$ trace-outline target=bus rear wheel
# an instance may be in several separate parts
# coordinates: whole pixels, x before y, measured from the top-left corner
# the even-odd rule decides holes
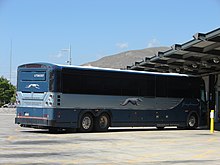
[[[83,115],[80,121],[80,125],[79,132],[91,132],[93,129],[93,116],[89,113],[87,113]]]
[[[104,132],[108,131],[109,125],[110,127],[110,118],[108,114],[106,113],[104,113],[100,115],[95,119],[95,123],[94,127],[95,126],[94,130],[100,132]]]
[[[189,130],[190,129],[196,129],[198,126],[198,119],[196,115],[197,114],[192,113],[194,114],[191,114],[188,118],[187,125]]]

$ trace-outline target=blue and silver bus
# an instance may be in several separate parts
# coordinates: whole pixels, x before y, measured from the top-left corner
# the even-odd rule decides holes
[[[60,65],[45,63],[31,63],[19,66],[17,73],[17,109],[15,123],[23,127],[27,127],[43,129],[48,129],[51,131],[62,129],[76,129],[81,132],[102,131],[107,131],[109,127],[140,127],[153,126],[162,129],[167,126],[175,126],[193,129],[206,124],[207,114],[204,82],[201,78],[192,76],[170,73],[159,73],[111,69],[64,65]]]

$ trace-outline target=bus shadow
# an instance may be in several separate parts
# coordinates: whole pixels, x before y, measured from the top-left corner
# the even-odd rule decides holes
[[[99,132],[93,131],[95,132],[89,132],[89,134],[92,134],[97,133],[101,134],[106,133],[104,134],[119,132],[157,132],[174,131],[185,131],[188,129],[171,128],[166,128],[161,130],[156,128],[149,128],[145,127],[147,128],[111,128],[106,132]],[[48,130],[26,130],[24,131],[20,131],[23,133],[27,133],[44,134],[83,134],[80,132],[74,131],[68,132],[70,131],[65,131],[51,132]],[[199,129],[195,129],[195,131],[197,130],[201,130],[205,128],[197,128]],[[86,134],[88,133],[83,133]]]
[[[179,130],[181,129],[173,128],[167,128],[160,130],[162,129],[152,128],[122,128],[120,129],[116,128],[112,128],[114,129],[109,129],[108,132],[141,132],[156,131],[154,132],[159,131],[168,131]]]

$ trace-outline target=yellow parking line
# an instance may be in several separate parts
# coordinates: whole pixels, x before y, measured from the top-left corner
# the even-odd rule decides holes
[[[198,154],[192,157],[195,158],[204,158],[209,156],[213,153],[215,152],[213,150],[209,150],[200,154]]]
[[[216,136],[215,138],[210,138],[206,141],[211,142],[216,142],[217,140]]]

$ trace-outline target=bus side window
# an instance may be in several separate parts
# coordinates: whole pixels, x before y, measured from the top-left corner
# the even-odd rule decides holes
[[[155,97],[155,76],[144,76],[142,79],[141,77],[137,83],[139,87],[139,94],[140,96]]]
[[[167,77],[163,76],[156,76],[156,96],[159,97],[167,97]]]

